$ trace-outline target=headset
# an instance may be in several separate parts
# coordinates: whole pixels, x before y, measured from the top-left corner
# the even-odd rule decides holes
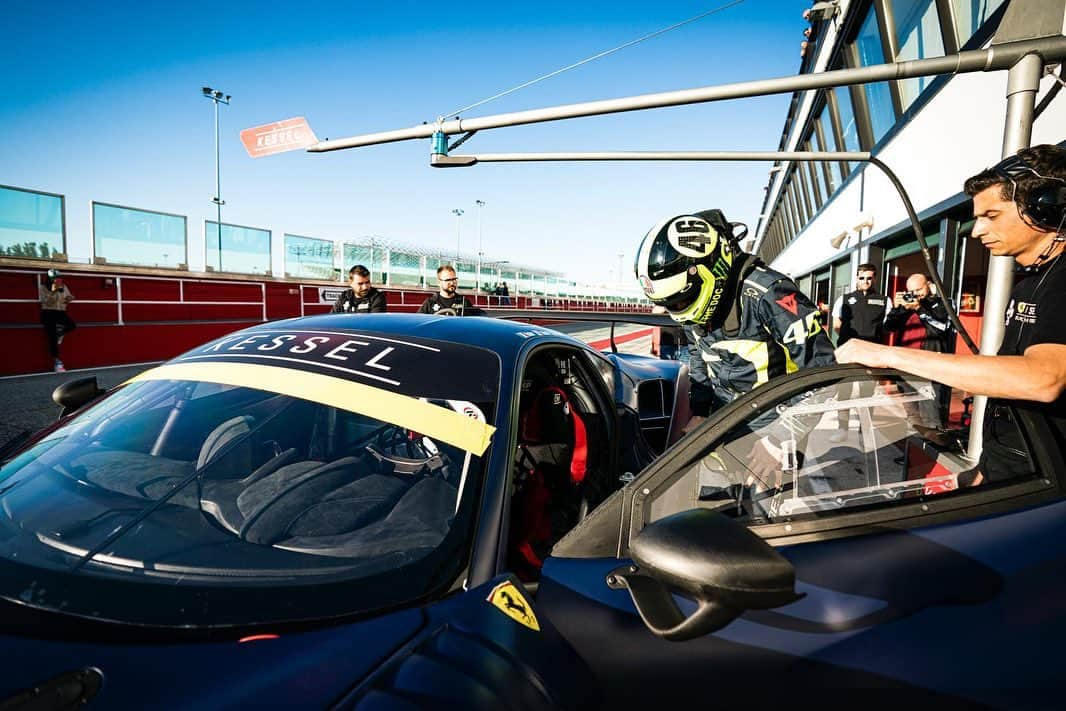
[[[1026,162],[1024,158],[1016,154],[1003,160],[992,169],[998,177],[1010,182],[1012,188],[1010,200],[1018,206],[1024,220],[1034,228],[1054,233],[1054,237],[1033,263],[1021,268],[1021,272],[1032,273],[1039,272],[1050,257],[1057,243],[1066,242],[1066,180],[1053,176],[1044,176]],[[1032,187],[1023,202],[1016,201],[1017,179],[1028,173],[1049,183]],[[1056,180],[1059,185],[1050,182]]]
[[[1046,230],[1059,232],[1058,240],[1066,239],[1061,233],[1066,219],[1066,180],[1053,176],[1042,175],[1019,155],[1013,155],[1003,160],[992,168],[994,172],[1012,185],[1010,200],[1017,203],[1026,217],[1032,221],[1035,227]],[[1016,179],[1027,173],[1046,181],[1056,181],[1060,185],[1047,184],[1031,188],[1024,202],[1018,203],[1015,199],[1017,188]]]

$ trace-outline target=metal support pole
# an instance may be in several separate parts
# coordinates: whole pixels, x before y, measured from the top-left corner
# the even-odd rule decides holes
[[[455,263],[456,273],[458,277],[458,263],[460,258],[461,240],[461,218],[464,213],[462,209],[457,208],[452,210],[452,213],[457,217],[457,244],[455,256]]]
[[[218,271],[222,272],[222,234],[221,207],[222,203],[221,198],[220,175],[220,143],[219,120],[219,102],[216,98],[214,101],[215,117],[215,153],[216,181],[216,194],[214,199],[217,209],[217,220],[216,224],[217,230],[218,252]]]
[[[477,266],[476,270],[477,276],[477,291],[480,291],[482,283],[482,269],[483,251],[482,228],[482,209],[485,204],[483,200],[477,199],[476,203],[478,210],[478,245]]]
[[[1021,58],[1009,71],[1006,91],[1007,103],[1002,154],[1003,158],[1012,155],[1019,150],[1030,146],[1035,100],[1044,66],[1042,58],[1036,54],[1028,54]],[[1006,256],[990,256],[980,343],[980,353],[984,355],[995,355],[999,350],[1005,331],[1005,324],[1002,316],[1006,311],[1013,280],[1014,258]],[[982,433],[987,397],[977,395],[974,400],[969,441],[967,451],[970,458],[977,459],[980,455],[983,444]]]
[[[567,105],[468,119],[459,119],[401,129],[320,142],[308,148],[308,152],[322,152],[430,137],[437,133],[452,135],[474,131],[589,116],[768,95],[944,74],[996,71],[1013,67],[1026,53],[1039,52],[1051,63],[1066,57],[1066,37],[1060,36],[1006,43],[980,50],[970,50],[953,55],[777,78]],[[439,147],[440,139],[435,139],[435,154],[446,155]]]

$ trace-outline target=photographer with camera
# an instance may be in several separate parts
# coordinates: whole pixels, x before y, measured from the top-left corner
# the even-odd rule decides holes
[[[60,359],[59,348],[65,335],[76,328],[76,324],[67,313],[67,306],[74,298],[57,269],[50,269],[46,274],[43,283],[39,284],[39,298],[41,306],[41,322],[48,340],[49,352],[53,360],[54,372],[65,372],[65,366]]]
[[[885,329],[896,334],[896,346],[940,353],[953,352],[953,340],[954,334],[943,299],[932,292],[929,281],[924,274],[915,273],[908,278],[906,284],[907,292],[896,292],[893,307],[885,319]],[[936,428],[946,423],[950,401],[951,388],[935,381],[936,402],[924,401],[919,404],[920,415],[927,427]]]

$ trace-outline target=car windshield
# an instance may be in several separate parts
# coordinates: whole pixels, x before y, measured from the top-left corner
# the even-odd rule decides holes
[[[448,587],[465,566],[473,517],[493,431],[498,358],[490,352],[470,347],[409,342],[388,345],[388,383],[350,376],[307,357],[290,359],[284,366],[263,365],[261,357],[201,349],[141,375],[32,444],[0,467],[0,596],[39,607],[105,619],[155,625],[236,625],[337,615],[402,604]],[[419,384],[431,357],[465,363],[473,375]],[[235,596],[234,588],[257,589]],[[420,370],[407,379],[404,368]]]

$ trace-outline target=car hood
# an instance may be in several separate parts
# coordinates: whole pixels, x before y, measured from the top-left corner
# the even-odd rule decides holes
[[[148,639],[143,631],[133,642],[112,641],[122,634],[88,633],[80,641],[62,637],[63,622],[47,626],[18,624],[19,609],[6,608],[0,634],[0,656],[5,660],[0,682],[0,704],[36,686],[42,694],[53,693],[76,671],[95,668],[104,679],[93,700],[108,708],[252,707],[256,705],[297,708],[324,707],[334,703],[425,626],[423,611],[411,608],[369,620],[329,628],[295,633],[250,633],[240,639],[176,642],[172,632],[162,632],[157,640]],[[33,631],[28,634],[18,633],[23,626]],[[55,627],[58,632],[48,633],[47,627]]]

